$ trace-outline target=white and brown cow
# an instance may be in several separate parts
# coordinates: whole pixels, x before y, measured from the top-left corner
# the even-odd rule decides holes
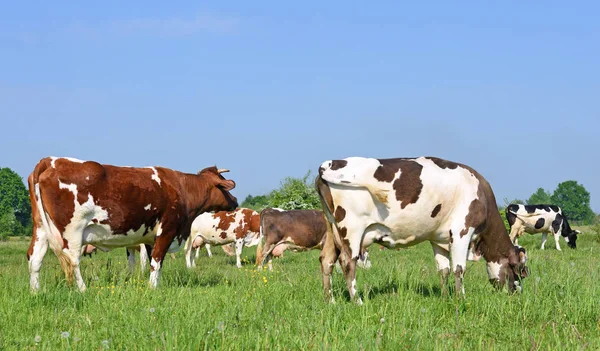
[[[257,245],[260,240],[260,214],[253,210],[245,208],[239,208],[233,211],[222,211],[214,213],[204,213],[200,215],[192,222],[191,233],[186,244],[186,262],[188,268],[195,267],[195,261],[192,253],[192,249],[199,249],[206,245],[217,246],[226,245],[231,243],[235,243],[236,262],[238,268],[241,268],[241,254],[244,246],[252,246]]]
[[[510,237],[516,245],[518,243],[518,239],[524,231],[530,234],[542,233],[542,240],[541,249],[544,250],[548,232],[552,233],[554,237],[557,250],[561,251],[558,239],[562,236],[570,248],[576,248],[577,236],[581,231],[571,229],[567,220],[560,207],[553,205],[533,205],[511,204],[505,210],[507,220],[510,227]]]
[[[281,256],[285,250],[290,249],[294,251],[303,251],[315,249],[322,249],[326,234],[329,229],[324,213],[320,210],[284,210],[276,208],[267,208],[261,212],[260,225],[260,230],[263,237],[261,243],[257,248],[256,259],[256,263],[260,269],[266,261],[270,270],[272,270],[272,257]],[[371,264],[368,258],[368,252],[364,249],[360,254],[358,263],[360,267],[369,268]]]
[[[102,250],[146,244],[153,244],[151,264],[150,286],[157,287],[162,263],[167,250],[178,248],[187,239],[193,219],[199,214],[207,211],[230,210],[237,207],[237,199],[228,192],[235,187],[235,183],[220,174],[228,170],[220,170],[215,167],[206,168],[197,174],[187,174],[161,167],[134,168],[103,165],[96,162],[65,158],[48,157],[41,160],[28,178],[33,220],[33,236],[27,255],[29,263],[31,290],[39,290],[39,270],[48,245],[58,257],[69,283],[75,277],[79,289],[83,292],[86,288],[80,272],[79,265],[83,245],[90,244]]]
[[[328,236],[320,257],[326,298],[331,299],[331,275],[333,264],[339,258],[342,265],[351,299],[356,296],[355,265],[361,248],[376,243],[390,248],[411,246],[426,241],[431,242],[437,267],[441,275],[442,292],[446,293],[446,281],[452,267],[455,278],[456,291],[464,294],[463,279],[470,245],[474,245],[474,251],[486,259],[490,282],[500,288],[507,282],[510,291],[520,290],[520,279],[527,275],[525,250],[512,244],[497,208],[495,197],[489,184],[479,173],[467,166],[433,157],[382,159],[354,157],[341,160],[326,161],[320,167],[315,184],[334,234]]]

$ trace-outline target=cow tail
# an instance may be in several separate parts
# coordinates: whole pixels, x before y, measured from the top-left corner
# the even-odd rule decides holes
[[[65,274],[67,282],[70,285],[73,281],[75,265],[67,253],[63,249],[63,241],[60,233],[50,225],[48,215],[44,208],[39,183],[39,175],[47,168],[47,164],[40,162],[34,171],[33,176],[33,181],[37,205],[44,228],[47,233],[48,240],[50,247],[54,252],[58,259],[62,269]]]

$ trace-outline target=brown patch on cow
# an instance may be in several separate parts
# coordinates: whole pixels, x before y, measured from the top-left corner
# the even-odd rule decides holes
[[[346,212],[344,208],[340,206],[337,206],[336,211],[335,209],[334,217],[336,221],[337,222],[339,223],[340,222],[345,218]]]
[[[420,177],[423,166],[413,161],[403,161],[400,167],[401,171],[400,176],[393,184],[393,188],[396,193],[396,199],[401,202],[401,209],[403,209],[410,204],[415,203],[418,201],[423,185]]]
[[[69,247],[68,242],[64,237],[63,239],[63,249],[68,249]]]
[[[228,230],[233,222],[234,222],[236,213],[235,211],[221,211],[216,213],[212,216],[216,219],[218,219],[218,223],[217,228],[224,231]]]
[[[225,239],[227,238],[227,233],[223,231],[222,233],[221,231],[220,238]]]
[[[438,204],[433,210],[430,217],[435,218],[440,211],[442,206],[442,204]]]
[[[442,159],[435,157],[427,157],[427,159],[429,159],[434,162],[437,166],[443,169],[455,169],[460,166],[462,166],[460,164]]]
[[[401,166],[402,162],[406,162],[405,160],[397,159],[387,159],[385,160],[380,160],[380,166],[378,167],[373,175],[375,179],[381,182],[392,182]]]
[[[258,233],[260,230],[260,215],[256,211],[246,208],[235,210],[242,212],[242,217],[234,230],[236,239],[246,238],[250,232],[254,232]]]
[[[343,168],[347,165],[348,162],[345,160],[333,160],[330,169],[333,171]]]
[[[320,197],[322,205],[327,212],[333,214],[334,208],[333,200],[330,189],[326,181],[325,182],[320,175],[315,178],[315,188]]]

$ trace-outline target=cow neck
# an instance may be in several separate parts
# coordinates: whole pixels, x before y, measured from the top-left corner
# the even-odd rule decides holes
[[[205,207],[209,196],[208,191],[209,185],[206,183],[209,181],[204,175],[185,174],[180,183],[182,194],[185,194],[182,199],[188,212],[200,212],[201,209]]]
[[[490,213],[488,216],[488,224],[487,229],[481,236],[480,243],[478,246],[479,250],[487,262],[499,262],[503,259],[507,259],[511,260],[511,256],[516,255],[515,247],[511,241],[507,231],[497,209],[496,208],[496,213]]]

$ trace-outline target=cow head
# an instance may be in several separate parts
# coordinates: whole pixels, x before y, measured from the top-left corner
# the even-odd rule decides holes
[[[569,232],[565,238],[569,247],[573,249],[577,249],[576,248],[577,235],[581,233],[579,230],[573,230]]]
[[[235,188],[235,183],[233,180],[229,180],[223,177],[222,174],[230,171],[226,169],[217,169],[215,166],[204,169],[197,173],[205,178],[204,179],[208,186],[208,198],[207,203],[208,205],[205,211],[230,211],[235,209],[238,205],[237,198],[230,193],[231,190]]]
[[[508,287],[509,291],[513,292],[516,290],[521,291],[521,280],[529,275],[529,268],[526,266],[527,258],[526,250],[522,247],[517,245],[518,246],[514,246],[515,254],[510,256],[509,261],[509,269],[507,269]]]

